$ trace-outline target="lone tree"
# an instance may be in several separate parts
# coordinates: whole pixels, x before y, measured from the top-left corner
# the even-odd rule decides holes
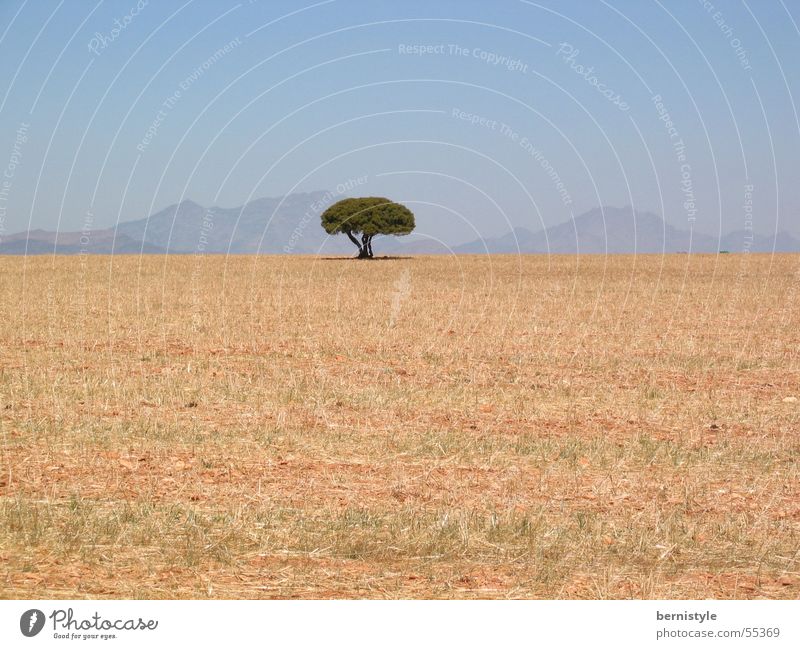
[[[382,197],[364,197],[362,198],[349,198],[339,201],[328,208],[321,216],[322,226],[328,234],[345,233],[358,248],[358,259],[373,258],[372,240],[375,235],[404,235],[409,233],[416,227],[413,213],[403,205]]]

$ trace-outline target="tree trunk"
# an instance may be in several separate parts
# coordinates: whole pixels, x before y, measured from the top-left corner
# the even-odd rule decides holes
[[[362,234],[361,243],[361,251],[359,257],[362,258],[372,258],[371,241],[373,235]]]
[[[357,246],[359,251],[358,258],[364,258],[367,256],[367,252],[360,242],[358,240],[350,231],[345,232],[352,242]]]

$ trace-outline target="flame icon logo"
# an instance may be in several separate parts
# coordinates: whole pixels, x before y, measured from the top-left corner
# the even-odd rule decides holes
[[[37,635],[41,631],[44,626],[45,621],[45,617],[43,612],[37,609],[30,609],[22,614],[20,621],[20,629],[23,635],[27,637],[32,637]]]

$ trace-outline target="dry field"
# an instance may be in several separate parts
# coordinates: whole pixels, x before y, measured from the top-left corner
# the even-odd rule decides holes
[[[0,597],[18,598],[800,598],[800,309],[800,256],[672,256],[605,257],[424,257],[366,262],[295,257],[0,257]]]

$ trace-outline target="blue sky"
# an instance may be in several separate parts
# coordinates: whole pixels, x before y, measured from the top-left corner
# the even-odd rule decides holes
[[[236,206],[254,198],[334,187],[353,178],[366,178],[357,193],[387,196],[412,205],[423,233],[456,242],[504,233],[511,225],[532,228],[558,223],[598,205],[626,205],[663,214],[670,223],[714,233],[742,228],[750,214],[743,208],[747,193],[752,194],[752,220],[757,231],[800,230],[800,126],[797,115],[800,6],[795,2],[620,1],[428,1],[230,2],[199,0],[184,2],[5,0],[0,4],[0,88],[0,164],[6,173],[0,234],[35,228],[78,230],[141,217],[186,198],[205,205]]]

